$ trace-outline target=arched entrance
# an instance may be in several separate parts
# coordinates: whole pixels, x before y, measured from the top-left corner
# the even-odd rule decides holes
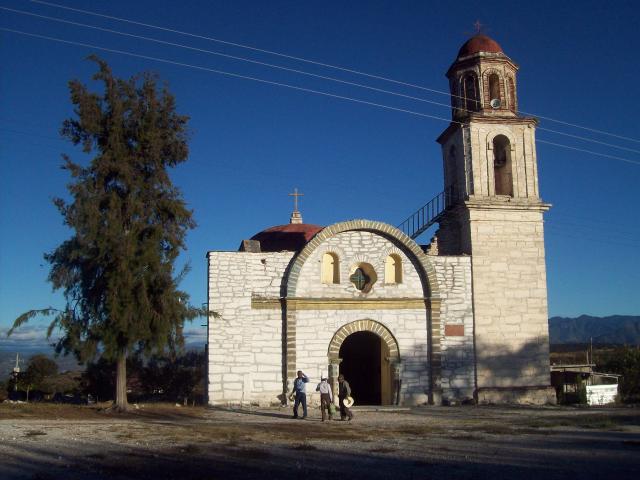
[[[349,382],[355,399],[358,405],[390,405],[396,402],[399,384],[393,373],[399,363],[399,353],[396,340],[385,326],[372,320],[361,320],[345,325],[334,335],[329,348],[329,364],[337,365],[337,369]]]
[[[388,383],[388,375],[383,375],[383,369],[388,369],[388,349],[379,336],[371,332],[364,331],[350,334],[341,345],[339,356],[342,360],[340,364],[340,371],[350,384],[353,394],[357,399],[359,405],[379,405],[383,404],[382,392],[383,388],[383,377],[387,377],[384,383]],[[388,398],[389,385],[385,385],[385,393]],[[389,398],[384,403],[388,403]]]

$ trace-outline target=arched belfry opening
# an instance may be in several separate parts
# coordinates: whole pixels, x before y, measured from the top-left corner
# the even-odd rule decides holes
[[[493,73],[488,76],[489,90],[489,100],[493,101],[497,100],[497,107],[493,108],[498,108],[503,103],[502,101],[500,87],[500,78],[497,73]]]
[[[336,365],[339,373],[344,375],[351,387],[353,396],[358,405],[389,405],[399,402],[399,381],[398,373],[400,365],[400,358],[397,342],[385,326],[372,320],[361,320],[346,325],[338,330],[331,341],[329,348],[329,365]]]
[[[513,197],[513,182],[512,169],[511,146],[509,139],[503,135],[497,135],[493,140],[494,168],[495,195],[507,195]]]
[[[464,109],[468,112],[475,112],[479,110],[479,105],[478,84],[477,77],[472,73],[467,73],[464,77],[462,83],[462,90],[464,102]]]

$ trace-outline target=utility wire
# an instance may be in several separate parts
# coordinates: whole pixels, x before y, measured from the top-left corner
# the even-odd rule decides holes
[[[538,143],[542,143],[558,147],[591,154],[597,155],[602,157],[609,158],[629,163],[634,164],[640,165],[640,161],[633,160],[621,157],[600,153],[584,149],[556,143],[539,139],[535,139]]]
[[[267,84],[289,88],[300,91],[346,100],[390,110],[397,111],[423,117],[430,118],[452,123],[463,125],[463,123],[446,118],[413,111],[372,102],[306,88],[244,75],[234,73],[175,61],[121,50],[108,48],[90,44],[61,39],[53,37],[0,27],[0,30],[52,41],[100,50],[165,63],[219,74],[232,77],[245,79]]]
[[[239,78],[282,87],[289,88],[295,90],[358,103],[398,112],[406,113],[420,117],[429,118],[463,126],[464,123],[446,118],[368,101],[311,89],[263,79],[210,68],[131,52],[103,47],[85,43],[72,41],[53,37],[0,27],[0,30],[61,43],[73,45],[130,56],[136,58],[140,58],[194,69],[223,75],[234,78]],[[640,161],[633,160],[569,146],[537,139],[537,142],[544,143],[560,147],[579,151],[602,157],[614,159],[634,164],[640,165]]]
[[[543,127],[538,126],[536,130],[544,131],[556,134],[589,142],[618,149],[635,153],[640,153],[640,150],[625,147],[600,141],[577,135],[567,133]]]
[[[232,59],[245,62],[282,70],[349,85],[419,101],[445,107],[450,108],[450,104],[432,101],[418,97],[404,94],[344,80],[333,77],[326,76],[291,68],[227,54],[220,52],[199,48],[149,37],[132,34],[116,30],[101,27],[33,13],[0,6],[0,9],[22,14],[54,21],[88,28],[115,34],[186,49]]]
[[[346,72],[392,83],[435,93],[465,100],[465,97],[454,95],[450,92],[430,88],[356,70],[285,54],[238,43],[227,41],[212,37],[205,36],[179,30],[136,21],[120,17],[103,14],[97,12],[81,9],[71,7],[41,0],[29,0],[29,2],[66,10],[118,21],[182,35],[232,46],[268,54]],[[520,111],[521,113],[538,117],[538,118],[576,128],[633,142],[640,143],[640,140],[605,131],[584,126],[524,111]]]
[[[0,6],[1,10],[9,11],[15,13],[44,19],[52,21],[96,30],[114,34],[138,39],[218,56],[277,69],[357,87],[391,95],[431,104],[448,108],[452,108],[450,104],[443,103],[370,86],[333,77],[316,74],[300,70],[241,57],[167,41],[87,24],[39,14],[6,7]],[[640,154],[640,150],[625,147],[581,136],[541,127],[537,129],[609,147]],[[471,112],[465,108],[456,107],[460,111]]]

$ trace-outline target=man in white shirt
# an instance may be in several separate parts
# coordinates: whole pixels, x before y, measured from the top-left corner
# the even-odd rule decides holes
[[[326,418],[327,412],[329,420],[332,420],[332,415],[331,411],[330,406],[333,400],[332,392],[331,387],[328,383],[326,378],[323,377],[315,390],[320,392],[322,419],[323,423]]]

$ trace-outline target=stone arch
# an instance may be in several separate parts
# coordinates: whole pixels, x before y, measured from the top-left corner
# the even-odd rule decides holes
[[[500,135],[507,137],[510,143],[512,151],[515,151],[517,143],[517,138],[514,136],[512,131],[506,128],[497,128],[499,129],[494,129],[489,132],[486,137],[487,147],[489,150],[493,150],[493,144],[494,138]]]
[[[327,239],[343,232],[354,230],[362,230],[377,233],[393,241],[404,250],[409,257],[413,257],[419,267],[418,272],[422,279],[425,298],[429,300],[439,300],[439,288],[434,267],[425,253],[417,243],[397,228],[381,222],[366,220],[353,220],[334,224],[325,228],[316,234],[295,258],[290,266],[286,279],[285,296],[289,298],[296,298],[297,283],[302,267],[311,254]]]
[[[289,308],[288,302],[296,298],[297,283],[303,266],[312,253],[327,239],[343,232],[357,230],[374,232],[393,241],[398,248],[402,250],[415,265],[422,282],[427,318],[427,330],[430,360],[428,368],[430,374],[429,402],[433,403],[436,394],[440,391],[441,361],[440,289],[437,281],[435,269],[428,257],[417,243],[397,228],[382,222],[366,220],[352,220],[333,224],[318,232],[292,260],[287,268],[281,287],[283,324],[284,335],[283,340],[283,385],[285,393],[291,390],[287,379],[295,378],[297,353],[296,344],[296,335],[297,325],[295,308]]]
[[[387,345],[390,357],[395,360],[400,360],[400,354],[397,340],[386,326],[379,322],[369,319],[354,321],[340,327],[331,339],[328,350],[328,356],[330,360],[338,360],[340,348],[344,340],[350,335],[357,332],[366,331],[371,332],[379,336]]]

